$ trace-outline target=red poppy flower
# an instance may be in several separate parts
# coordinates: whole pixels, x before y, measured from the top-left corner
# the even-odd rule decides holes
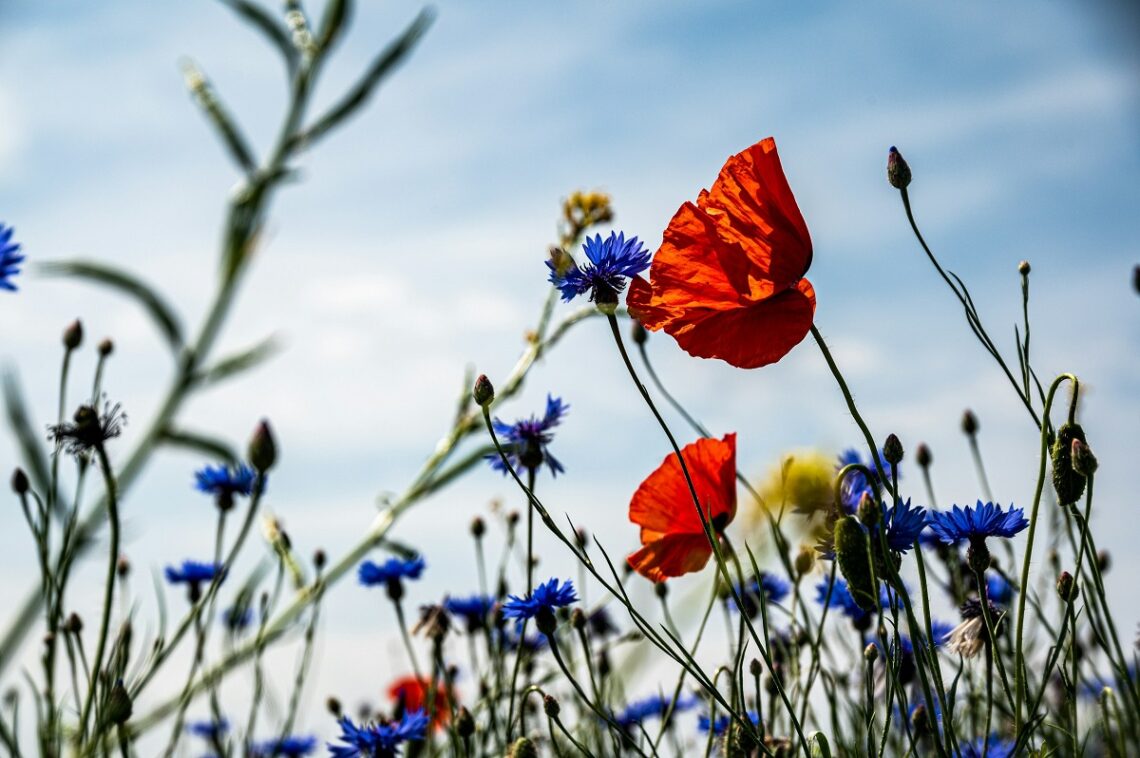
[[[671,453],[663,462],[638,488],[630,502],[629,519],[641,527],[640,537],[643,547],[627,557],[629,565],[643,576],[658,582],[703,568],[713,552],[698,516],[677,457]],[[734,519],[736,508],[736,435],[728,434],[721,440],[704,438],[685,446],[682,453],[705,514],[718,532]]]
[[[430,686],[429,680],[412,676],[406,676],[393,683],[388,691],[389,697],[396,701],[398,713],[420,710],[427,710],[428,691]],[[450,702],[446,685],[441,682],[436,684],[432,711],[429,715],[433,729],[446,724],[450,717]]]
[[[639,277],[633,278],[626,301],[630,311],[649,331],[665,329],[689,355],[706,358],[718,358],[740,368],[753,368],[776,362],[804,338],[812,325],[816,294],[804,276],[813,258],[810,236],[785,177],[771,137],[728,159],[710,190],[701,192],[695,204],[686,201],[672,218],[651,264],[649,282]]]

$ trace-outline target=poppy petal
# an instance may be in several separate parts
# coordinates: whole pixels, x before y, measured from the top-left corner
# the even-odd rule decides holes
[[[677,534],[666,536],[648,543],[627,558],[628,564],[638,573],[655,582],[661,582],[667,579],[700,570],[706,565],[712,553],[705,535]]]
[[[666,535],[683,534],[697,535],[707,544],[703,529],[694,507],[692,497],[676,456],[670,453],[656,470],[645,479],[631,499],[629,517],[632,522],[642,527],[641,536],[643,544]],[[703,438],[687,445],[681,450],[698,496],[710,519],[721,517],[725,525],[731,522],[736,510],[735,455],[735,434],[728,434],[722,440]]]
[[[777,362],[807,336],[813,322],[815,307],[815,294],[812,285],[802,278],[793,288],[742,308],[688,314],[685,322],[674,322],[665,328],[686,352],[696,357],[721,359],[739,368],[755,368]]]

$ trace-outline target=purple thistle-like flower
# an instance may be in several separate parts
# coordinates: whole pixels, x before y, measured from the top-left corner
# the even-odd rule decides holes
[[[496,417],[493,421],[493,427],[503,447],[510,465],[517,471],[521,469],[536,470],[545,462],[553,476],[564,472],[564,466],[549,453],[548,445],[554,439],[551,429],[559,424],[570,407],[560,399],[548,394],[545,412],[541,418],[533,415],[528,419],[521,419],[512,424],[506,424]],[[506,474],[509,470],[497,452],[484,456],[493,468]]]
[[[634,277],[649,267],[651,256],[636,236],[626,240],[623,233],[612,233],[604,241],[599,233],[593,238],[588,237],[583,245],[583,251],[589,262],[580,267],[571,260],[564,264],[560,261],[550,260],[545,262],[550,271],[549,281],[561,291],[562,299],[567,302],[588,292],[591,301],[603,305],[609,304],[616,305],[618,296],[626,287],[626,279]]]
[[[334,758],[394,758],[400,754],[401,746],[403,742],[424,740],[430,720],[422,710],[405,712],[400,721],[387,724],[368,724],[357,727],[346,715],[337,722],[341,729],[340,745],[329,743],[330,755]]]
[[[423,556],[415,556],[408,559],[393,557],[388,559],[382,564],[378,564],[372,561],[365,561],[358,567],[358,581],[365,586],[371,586],[388,583],[389,581],[403,579],[418,579],[426,566]]]
[[[554,608],[567,606],[577,601],[578,597],[570,580],[560,583],[560,579],[554,578],[535,587],[533,593],[524,598],[512,595],[508,597],[502,608],[504,618],[512,618],[520,620],[531,619],[543,611],[552,612]]]
[[[948,546],[967,540],[972,542],[992,537],[1011,538],[1028,526],[1028,521],[1025,517],[1022,509],[1010,506],[1008,510],[1003,512],[1002,507],[991,502],[983,503],[979,500],[976,506],[968,506],[963,509],[956,505],[950,511],[934,512],[930,515],[929,524],[932,531]]]
[[[221,582],[225,577],[225,572],[221,564],[198,562],[190,560],[184,560],[180,567],[167,566],[164,571],[166,579],[170,584],[194,584],[212,581],[216,575],[221,574]]]
[[[250,750],[250,755],[256,758],[298,758],[312,753],[318,747],[318,739],[314,736],[288,736],[269,740],[253,745]]]
[[[17,287],[9,280],[20,272],[20,265],[26,258],[20,254],[21,244],[10,241],[15,229],[0,222],[0,289],[11,291],[16,291]]]

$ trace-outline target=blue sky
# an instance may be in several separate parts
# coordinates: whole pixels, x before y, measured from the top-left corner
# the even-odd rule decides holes
[[[1035,362],[1043,376],[1073,369],[1088,385],[1082,419],[1101,462],[1094,524],[1117,564],[1108,578],[1127,631],[1140,619],[1128,577],[1140,568],[1133,473],[1140,416],[1137,298],[1129,279],[1140,254],[1140,89],[1136,14],[1112,4],[913,4],[673,3],[440,3],[437,22],[413,57],[358,119],[302,159],[303,181],[279,195],[260,255],[221,343],[231,350],[276,333],[287,347],[271,365],[193,402],[183,417],[241,442],[262,415],[274,420],[284,451],[269,501],[304,552],[321,545],[335,556],[370,522],[378,493],[400,490],[446,428],[465,365],[500,378],[510,369],[546,291],[542,262],[562,197],[579,187],[611,192],[620,228],[655,245],[674,210],[711,182],[726,156],[772,134],[814,241],[818,320],[874,432],[932,445],[940,504],[981,497],[957,420],[968,406],[982,419],[981,444],[998,501],[1029,505],[1036,472],[1036,436],[1000,373],[969,334],[955,303],[924,260],[884,174],[886,149],[896,143],[915,170],[912,198],[923,230],[945,264],[965,278],[995,339],[1009,351],[1020,307],[1016,262],[1031,260]],[[274,54],[216,3],[121,2],[4,3],[0,8],[0,219],[15,226],[30,261],[91,256],[133,269],[166,291],[192,325],[209,294],[224,199],[239,179],[183,89],[177,61],[189,55],[202,67],[258,146],[272,138],[285,91]],[[556,445],[568,475],[541,486],[555,509],[568,511],[620,555],[636,546],[636,530],[624,520],[629,494],[666,453],[664,441],[639,404],[600,321],[579,326],[535,371],[524,395],[502,414],[529,415],[552,390],[574,406]],[[672,387],[715,432],[738,431],[742,468],[761,473],[789,449],[815,445],[834,452],[857,441],[858,434],[815,346],[806,341],[778,365],[747,373],[685,356],[666,338],[654,338],[652,355]],[[80,315],[93,339],[109,333],[118,347],[106,386],[132,416],[123,451],[154,408],[171,370],[152,329],[122,300],[28,271],[19,296],[0,298],[0,354],[18,370],[42,420],[52,415],[60,329]],[[211,511],[188,487],[195,458],[170,454],[154,464],[126,504],[130,556],[143,567],[208,551]],[[426,551],[430,568],[416,601],[470,591],[466,523],[493,498],[518,499],[502,479],[483,470],[408,515],[396,535]],[[358,663],[341,651],[393,650],[388,609],[345,584],[332,594],[314,703],[335,690],[348,700],[371,697],[398,666],[396,655],[372,662],[374,683],[360,683]],[[318,103],[328,103],[419,8],[413,2],[360,3],[351,35],[324,79]],[[31,545],[19,528],[4,528],[0,540],[4,606],[33,578]],[[543,543],[545,570],[571,571],[552,543]],[[0,441],[0,462],[14,459],[7,439]]]

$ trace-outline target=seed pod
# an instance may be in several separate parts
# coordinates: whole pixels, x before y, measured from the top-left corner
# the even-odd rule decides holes
[[[887,177],[890,184],[897,189],[905,189],[910,183],[912,178],[912,174],[909,166],[895,146],[889,148],[887,171]]]
[[[276,461],[277,451],[273,434],[267,420],[262,420],[257,427],[249,444],[248,453],[249,461],[259,473],[264,473],[271,469]]]
[[[883,447],[883,454],[888,463],[895,466],[903,460],[904,454],[904,450],[901,442],[895,433],[891,433],[887,438]]]
[[[486,375],[481,374],[475,382],[472,394],[476,403],[482,407],[489,405],[495,399],[495,391],[492,384]]]

